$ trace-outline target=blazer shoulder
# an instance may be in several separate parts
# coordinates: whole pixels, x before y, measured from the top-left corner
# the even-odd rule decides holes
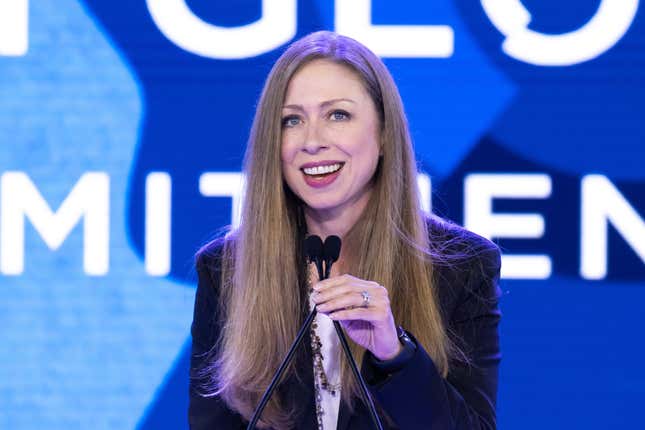
[[[235,232],[233,231],[212,240],[205,244],[196,252],[194,261],[197,270],[201,270],[208,269],[213,272],[219,270],[224,253],[226,249],[232,249],[235,239]]]
[[[455,311],[460,308],[468,314],[476,315],[496,304],[501,297],[501,290],[498,285],[501,266],[501,257],[499,247],[489,240],[454,223],[437,217],[433,217],[428,220],[429,245],[431,249],[434,277],[442,311],[446,324],[459,315]]]
[[[450,267],[460,270],[481,270],[483,275],[489,278],[493,278],[500,269],[501,263],[501,255],[499,247],[491,241],[450,221],[433,215],[427,218],[427,222],[430,246],[435,257],[434,264],[440,267]]]

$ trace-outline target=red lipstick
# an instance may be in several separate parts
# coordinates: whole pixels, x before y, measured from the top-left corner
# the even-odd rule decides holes
[[[322,188],[334,182],[340,174],[344,165],[344,162],[328,160],[306,163],[301,168],[306,184],[314,188]],[[341,165],[339,169],[331,173],[311,174],[304,173],[304,169],[309,169],[317,167],[331,166],[337,164]]]

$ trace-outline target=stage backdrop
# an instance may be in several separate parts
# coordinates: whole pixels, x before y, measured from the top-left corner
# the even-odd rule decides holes
[[[189,334],[195,286],[193,254],[225,225],[236,222],[241,193],[241,160],[258,95],[271,65],[290,41],[318,29],[335,30],[363,41],[382,57],[396,79],[405,102],[418,158],[423,205],[494,240],[503,248],[502,361],[498,407],[500,429],[636,428],[641,425],[645,383],[644,349],[645,299],[645,10],[638,0],[371,0],[245,0],[223,1],[191,0],[1,0],[0,13],[0,429],[137,429],[186,428]]]

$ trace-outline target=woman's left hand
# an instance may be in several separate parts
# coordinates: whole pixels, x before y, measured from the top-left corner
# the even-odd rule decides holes
[[[380,360],[387,360],[395,357],[400,352],[402,347],[399,341],[396,328],[390,306],[390,302],[387,289],[375,282],[364,280],[346,274],[339,276],[332,277],[314,284],[312,298],[317,307],[318,312],[328,315],[331,319],[340,321],[349,337],[355,342],[372,352],[374,356]],[[368,302],[363,297],[369,297]]]

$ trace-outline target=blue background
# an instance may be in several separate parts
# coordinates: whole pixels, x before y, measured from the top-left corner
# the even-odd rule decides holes
[[[163,36],[153,21],[144,1],[102,0],[43,0],[29,4],[29,50],[23,57],[0,57],[0,172],[23,171],[29,176],[52,209],[57,209],[84,171],[102,171],[110,176],[110,267],[107,276],[89,277],[82,271],[82,229],[77,226],[57,251],[50,251],[35,230],[26,223],[25,271],[17,276],[0,275],[0,428],[89,428],[124,429],[186,428],[189,334],[195,283],[191,259],[197,248],[230,221],[230,199],[203,197],[197,183],[202,172],[239,171],[254,108],[265,77],[284,47],[243,60],[214,60],[185,51]],[[554,188],[548,200],[496,200],[495,211],[540,212],[546,220],[545,235],[537,240],[496,240],[507,254],[546,253],[553,259],[553,274],[546,280],[502,280],[502,362],[498,403],[500,429],[583,428],[598,429],[642,426],[641,402],[645,397],[645,368],[642,364],[645,317],[645,268],[642,260],[612,227],[609,233],[608,276],[600,281],[586,281],[578,274],[580,246],[580,180],[586,173],[605,174],[642,217],[645,212],[645,14],[641,6],[630,28],[614,47],[593,60],[566,67],[540,67],[514,60],[501,51],[502,37],[476,1],[373,0],[373,24],[451,25],[455,35],[455,51],[450,58],[384,58],[398,83],[408,114],[420,168],[432,176],[434,211],[459,223],[463,221],[463,178],[473,172],[548,173]],[[145,179],[151,171],[167,171],[172,178],[172,265],[168,277],[148,276],[143,268]],[[576,30],[594,15],[601,0],[522,0],[532,14],[531,30],[554,34]],[[190,0],[187,5],[205,21],[222,26],[238,26],[257,20],[261,15],[260,0],[220,1]],[[298,1],[297,37],[322,29],[333,29],[333,1]]]

